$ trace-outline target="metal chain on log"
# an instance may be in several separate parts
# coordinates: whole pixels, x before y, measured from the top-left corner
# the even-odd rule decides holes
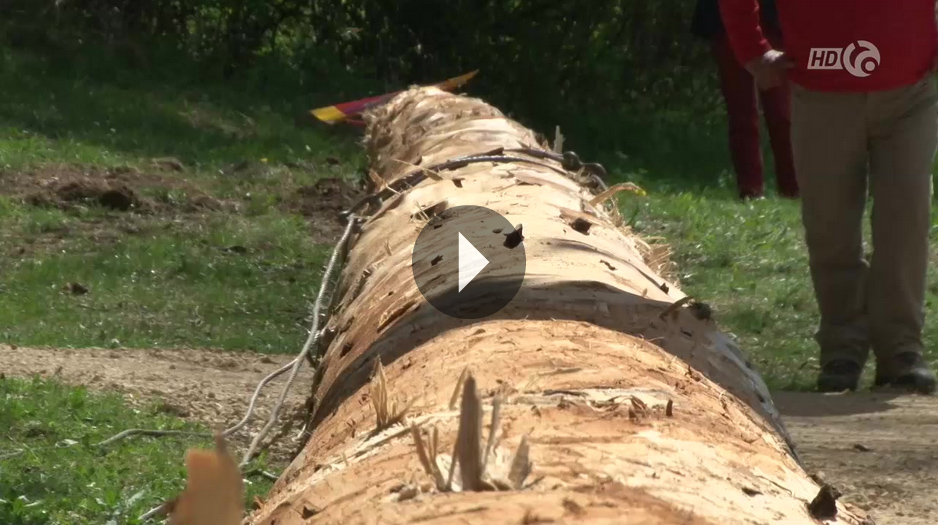
[[[337,289],[308,406],[307,442],[247,524],[471,523],[762,524],[871,524],[860,512],[837,501],[837,492],[814,481],[799,464],[766,385],[731,339],[676,286],[662,277],[649,247],[623,225],[614,208],[607,208],[552,155],[531,132],[482,100],[415,87],[366,116],[373,197],[352,210],[366,218],[352,246]],[[496,314],[477,320],[452,318],[432,307],[418,289],[412,269],[412,252],[430,209],[435,214],[460,205],[484,206],[522,226],[527,276],[513,301]],[[522,163],[499,158],[447,165],[453,160],[494,154],[530,158]]]

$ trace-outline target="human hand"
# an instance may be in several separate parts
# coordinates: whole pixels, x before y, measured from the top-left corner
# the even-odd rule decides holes
[[[773,49],[745,64],[745,69],[752,74],[761,90],[767,90],[776,87],[780,85],[787,69],[794,67],[794,62],[784,52]]]

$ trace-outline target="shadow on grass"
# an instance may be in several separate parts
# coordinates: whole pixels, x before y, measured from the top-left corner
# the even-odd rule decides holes
[[[0,49],[0,74],[4,79],[0,100],[0,164],[19,165],[61,160],[65,157],[72,161],[102,164],[117,164],[148,158],[170,156],[201,168],[218,168],[231,163],[265,158],[273,162],[287,162],[319,155],[358,156],[358,148],[349,137],[357,132],[321,126],[309,118],[308,111],[330,98],[330,94],[271,88],[240,83],[197,83],[180,73],[176,82],[166,82],[158,74],[140,70],[116,70],[112,79],[98,72],[89,72],[77,64],[64,66],[50,59]]]

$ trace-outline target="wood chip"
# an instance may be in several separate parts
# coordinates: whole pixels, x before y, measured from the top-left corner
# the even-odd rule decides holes
[[[839,497],[841,493],[829,485],[825,484],[820,488],[819,492],[816,496],[808,505],[808,509],[812,517],[819,520],[831,520],[836,518],[838,511],[836,501]]]
[[[520,224],[515,227],[514,231],[508,234],[504,234],[506,238],[503,246],[513,249],[520,245],[524,238],[523,233],[523,225]]]
[[[482,489],[482,481],[481,438],[482,416],[481,403],[475,379],[470,373],[464,383],[457,440],[457,455],[460,467],[462,486],[463,491],[477,491]]]

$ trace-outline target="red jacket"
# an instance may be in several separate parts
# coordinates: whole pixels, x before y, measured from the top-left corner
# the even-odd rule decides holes
[[[792,81],[810,90],[863,92],[893,89],[917,82],[928,74],[938,52],[938,31],[936,27],[936,0],[776,0],[786,54],[796,63],[789,76]],[[772,49],[759,28],[758,0],[720,0],[721,14],[732,46],[740,62],[744,64]]]

